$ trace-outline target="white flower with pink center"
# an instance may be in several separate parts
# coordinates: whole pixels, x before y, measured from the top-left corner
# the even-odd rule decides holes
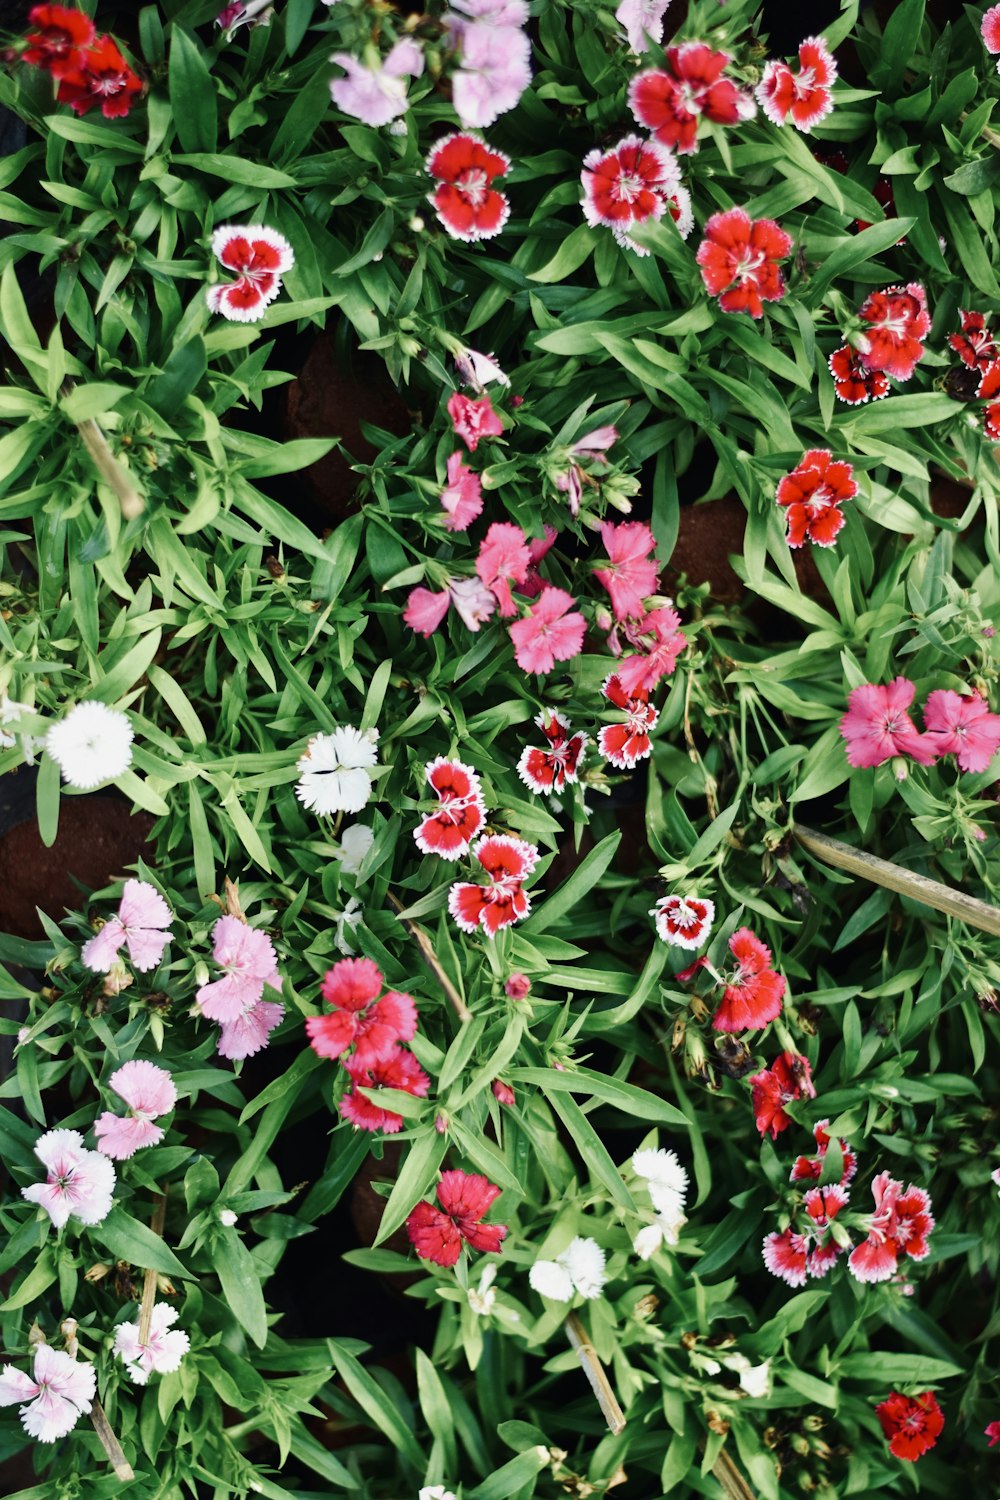
[[[23,1401],[19,1414],[26,1433],[43,1443],[51,1443],[67,1435],[75,1426],[80,1416],[90,1412],[96,1392],[96,1377],[93,1364],[74,1359],[68,1354],[43,1343],[35,1346],[33,1377],[7,1363],[0,1371],[0,1406],[9,1406]]]
[[[164,1303],[156,1303],[153,1308],[146,1342],[140,1342],[138,1323],[122,1323],[115,1329],[114,1354],[123,1361],[130,1379],[136,1384],[145,1385],[153,1372],[164,1374],[176,1371],[190,1347],[189,1337],[183,1330],[171,1328],[177,1317],[177,1311]]]
[[[111,1210],[116,1179],[115,1168],[106,1155],[85,1148],[82,1135],[75,1130],[56,1129],[43,1134],[35,1143],[34,1152],[47,1170],[46,1181],[22,1189],[22,1196],[43,1208],[57,1228],[63,1228],[71,1216],[86,1225],[98,1225]]]
[[[164,1136],[164,1130],[154,1123],[155,1119],[170,1112],[176,1104],[177,1092],[169,1071],[148,1061],[134,1060],[125,1064],[109,1076],[108,1085],[130,1108],[128,1114],[122,1117],[106,1110],[97,1120],[94,1127],[99,1149],[104,1155],[119,1160],[129,1159],[139,1149],[157,1144]]]

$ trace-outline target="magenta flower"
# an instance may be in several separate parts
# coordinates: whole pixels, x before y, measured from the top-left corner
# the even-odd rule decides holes
[[[158,1117],[169,1113],[176,1103],[178,1093],[168,1070],[147,1061],[133,1059],[112,1073],[108,1081],[108,1087],[130,1106],[130,1112],[123,1117],[106,1111],[97,1120],[94,1127],[99,1151],[116,1160],[129,1159],[138,1149],[157,1144],[164,1136],[164,1130],[152,1122]]]
[[[920,765],[930,766],[939,752],[928,738],[917,731],[907,711],[914,698],[915,686],[909,679],[898,677],[888,686],[866,684],[853,689],[848,697],[849,709],[841,720],[840,731],[847,744],[848,761],[856,768],[873,768],[897,756],[910,757]]]
[[[640,522],[630,522],[617,525],[606,521],[601,527],[602,540],[609,559],[609,566],[595,570],[595,576],[610,594],[614,616],[619,621],[631,616],[638,618],[645,614],[644,602],[655,590],[658,578],[657,565],[651,554],[655,547],[655,540],[649,527]]]
[[[337,52],[330,59],[344,70],[345,76],[331,81],[330,90],[334,103],[345,113],[372,127],[384,125],[404,114],[408,108],[406,79],[422,75],[424,67],[424,58],[419,46],[407,37],[396,44],[378,68],[365,66],[350,54]]]
[[[122,946],[126,947],[131,962],[139,972],[147,972],[157,966],[170,939],[171,912],[164,898],[149,882],[129,878],[125,883],[117,915],[106,922],[99,932],[85,943],[81,953],[81,962],[95,973],[108,974]]]
[[[219,918],[213,928],[213,956],[217,965],[223,970],[223,978],[202,986],[197,992],[196,999],[205,1017],[225,1025],[237,1020],[244,1011],[261,999],[265,985],[280,991],[281,985],[274,948],[266,933],[253,928],[235,916],[226,915]]]
[[[447,517],[445,524],[449,530],[464,531],[482,513],[483,501],[480,477],[465,464],[461,452],[457,450],[447,460],[447,475],[448,483],[441,493],[441,503]]]
[[[482,542],[475,566],[478,577],[497,599],[501,616],[511,617],[517,613],[509,584],[521,585],[526,581],[530,560],[530,552],[526,537],[521,528],[511,523],[493,523]]]
[[[575,611],[576,600],[562,588],[546,586],[528,615],[509,627],[518,666],[524,671],[542,675],[551,671],[556,661],[570,660],[582,651],[586,625],[583,615]]]
[[[452,78],[452,91],[454,107],[464,128],[489,126],[502,114],[514,108],[531,80],[531,47],[527,36],[516,27],[490,24],[484,21],[461,26],[461,65]]]
[[[456,435],[462,438],[470,452],[474,452],[482,436],[499,436],[503,431],[503,423],[492,407],[490,397],[486,394],[475,400],[456,392],[449,399],[447,407]]]
[[[1000,715],[991,713],[985,700],[976,692],[966,695],[949,690],[934,690],[928,697],[924,711],[925,737],[935,748],[938,755],[955,754],[960,770],[967,772],[981,772],[987,770],[1000,743]]]
[[[96,1376],[94,1366],[86,1361],[73,1359],[67,1352],[54,1349],[45,1342],[35,1345],[33,1377],[11,1365],[4,1365],[0,1374],[0,1407],[24,1402],[19,1413],[24,1430],[41,1443],[51,1443],[65,1436],[73,1429],[81,1415],[89,1413],[96,1393]]]
[[[85,1148],[82,1135],[75,1130],[57,1129],[43,1134],[35,1143],[34,1152],[47,1170],[46,1181],[22,1189],[22,1197],[43,1207],[57,1229],[64,1227],[71,1215],[84,1225],[95,1225],[103,1221],[111,1209],[116,1179],[115,1168],[106,1155]]]

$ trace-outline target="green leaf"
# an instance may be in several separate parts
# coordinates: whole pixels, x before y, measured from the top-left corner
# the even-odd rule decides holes
[[[214,1241],[212,1259],[227,1306],[256,1345],[262,1349],[266,1342],[268,1331],[267,1316],[257,1263],[234,1228],[221,1228]]]
[[[77,386],[59,400],[59,408],[73,423],[82,423],[112,410],[125,397],[132,394],[131,388],[105,382],[94,382]]]
[[[147,1225],[131,1216],[116,1206],[101,1223],[87,1230],[91,1237],[104,1246],[117,1258],[144,1269],[155,1270],[169,1276],[190,1279],[191,1275],[161,1237]]]
[[[200,48],[194,37],[175,22],[171,29],[168,69],[168,91],[178,137],[184,150],[191,153],[214,153],[217,142],[218,127],[216,90],[210,71]]]
[[[447,1136],[434,1130],[428,1130],[414,1141],[398,1174],[385,1207],[374,1244],[379,1245],[389,1238],[403,1224],[416,1203],[425,1197],[433,1198],[432,1189],[436,1183],[438,1171],[447,1149]]]
[[[31,1269],[6,1301],[0,1304],[0,1311],[10,1311],[26,1306],[37,1299],[57,1279],[58,1269],[51,1247],[45,1247]]]
[[[39,836],[43,845],[50,849],[55,842],[58,832],[61,778],[58,764],[47,754],[41,757],[36,785],[36,812]]]
[[[329,603],[337,601],[354,568],[362,535],[363,519],[361,513],[347,518],[320,544],[322,560],[317,562],[313,570],[310,589],[311,598]]]
[[[513,1496],[531,1495],[535,1492],[534,1478],[551,1463],[551,1456],[548,1448],[540,1445],[526,1450],[504,1464],[478,1486],[468,1492],[468,1500],[507,1500]]]
[[[549,1088],[547,1079],[543,1090],[552,1108],[562,1121],[579,1153],[586,1164],[594,1180],[603,1184],[621,1208],[630,1213],[636,1213],[635,1203],[615,1164],[587,1116],[570,1096],[561,1096],[558,1088]],[[556,1079],[564,1075],[553,1073]],[[547,1070],[536,1070],[542,1074]]]
[[[274,189],[293,188],[297,186],[297,180],[289,174],[259,162],[251,161],[234,155],[200,152],[191,152],[171,156],[172,165],[187,166],[229,182],[261,189]]]
[[[659,1123],[681,1125],[686,1131],[690,1125],[687,1116],[674,1105],[642,1089],[606,1075],[582,1068],[562,1072],[552,1069],[532,1067],[516,1067],[510,1070],[511,1080],[536,1084],[549,1096],[553,1093],[580,1094],[612,1105],[634,1118]]]
[[[832,283],[860,265],[894,247],[913,225],[913,219],[895,217],[884,222],[875,224],[855,235],[849,237],[825,258],[802,289],[802,300],[810,307],[816,306]]]
[[[565,883],[539,907],[535,909],[520,929],[527,935],[536,935],[548,930],[556,924],[596,887],[614,857],[621,839],[621,831],[614,831],[603,839],[586,857]]]
[[[351,1396],[411,1468],[423,1474],[424,1458],[406,1413],[399,1409],[369,1373],[341,1342],[331,1338],[327,1343],[336,1370]]]

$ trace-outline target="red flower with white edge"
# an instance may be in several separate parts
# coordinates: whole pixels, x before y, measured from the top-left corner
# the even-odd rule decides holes
[[[428,174],[437,180],[437,186],[429,197],[440,221],[452,238],[473,242],[493,237],[501,231],[510,215],[507,196],[492,186],[495,179],[504,176],[510,169],[510,159],[504,154],[489,147],[478,137],[462,131],[439,140],[431,150],[426,163]]]
[[[844,345],[829,356],[828,365],[834,380],[835,393],[838,399],[852,405],[862,404],[885,397],[890,389],[888,379],[884,373],[867,368],[858,352],[849,345]]]
[[[518,612],[511,593],[511,583],[519,587],[526,582],[531,562],[531,551],[526,537],[521,528],[511,523],[494,523],[489,528],[481,544],[475,566],[477,574],[483,584],[492,592],[498,603],[500,616],[510,618]]]
[[[77,54],[74,65],[60,68],[57,101],[68,104],[80,117],[99,105],[105,118],[120,118],[128,115],[136,95],[142,91],[142,81],[129,65],[111,36],[99,35],[86,51]]]
[[[803,1056],[784,1051],[770,1068],[750,1077],[753,1108],[758,1131],[763,1135],[770,1133],[772,1140],[793,1123],[784,1106],[805,1097],[816,1098],[816,1091],[811,1078],[811,1071],[808,1059]]]
[[[680,617],[673,608],[665,607],[650,612],[637,621],[626,623],[626,637],[639,653],[623,659],[618,668],[617,676],[622,689],[630,698],[640,693],[653,691],[663,676],[673,674],[677,659],[687,644],[687,638],[679,631]]]
[[[686,237],[694,223],[690,197],[682,182],[679,164],[671,151],[656,142],[630,134],[606,152],[595,147],[584,159],[581,180],[584,192],[582,207],[585,219],[593,228],[602,225],[611,228],[618,242],[641,256],[649,255],[648,249],[634,241],[629,232],[635,225],[659,220],[668,212],[682,237]]]
[[[866,1240],[852,1251],[849,1261],[849,1269],[856,1279],[865,1283],[876,1283],[891,1279],[896,1271],[899,1257],[904,1254],[915,1260],[923,1260],[929,1253],[928,1237],[936,1225],[930,1211],[930,1198],[924,1190],[911,1186],[906,1189],[886,1171],[876,1177],[871,1185],[876,1210],[868,1220]]]
[[[205,292],[210,309],[233,321],[252,322],[259,320],[280,291],[282,275],[294,265],[294,251],[283,235],[267,226],[256,225],[222,225],[214,231],[211,244],[212,252],[226,269],[238,274],[235,282],[210,286]]]
[[[979,312],[960,310],[961,328],[960,333],[948,335],[947,342],[967,367],[983,372],[1000,357],[1000,353],[993,328],[987,324],[985,315]]]
[[[366,958],[347,958],[336,962],[323,978],[322,997],[331,1008],[329,1013],[306,1018],[306,1029],[312,1049],[321,1057],[335,1059],[353,1045],[356,1049],[352,1060],[364,1069],[392,1054],[399,1042],[411,1040],[416,1033],[418,1014],[411,995],[393,991],[383,992],[384,978],[373,961]]]
[[[768,61],[755,92],[757,101],[765,115],[776,125],[781,126],[790,121],[800,131],[808,133],[833,110],[831,87],[838,75],[835,59],[822,38],[810,37],[799,44],[799,72],[795,73],[784,61]]]
[[[978,773],[988,769],[1000,744],[1000,716],[989,711],[986,701],[976,691],[966,694],[940,689],[930,693],[924,708],[925,737],[933,743],[938,755],[955,754],[960,771]]]
[[[721,75],[732,59],[727,53],[714,51],[705,42],[690,41],[667,49],[666,60],[670,70],[652,69],[636,74],[630,86],[628,103],[636,120],[653,132],[657,140],[685,155],[698,150],[697,134],[699,117],[703,117],[716,123],[731,125],[753,117],[756,112],[754,100]]]
[[[427,1097],[431,1080],[408,1049],[397,1045],[389,1055],[371,1062],[366,1068],[355,1055],[344,1061],[353,1086],[338,1102],[339,1113],[357,1129],[388,1134],[397,1133],[404,1124],[403,1116],[394,1111],[382,1107],[360,1090],[376,1092],[383,1088],[400,1090],[416,1097]]]
[[[465,443],[470,453],[475,451],[481,438],[488,436],[499,436],[504,430],[500,417],[495,413],[489,396],[485,394],[474,401],[458,392],[449,398],[447,408],[455,432]]]
[[[1000,401],[993,400],[1000,392],[1000,358],[989,363],[982,373],[976,396],[991,402],[984,411],[984,431],[991,440],[1000,442]]]
[[[479,777],[472,768],[460,762],[439,756],[425,766],[425,778],[438,798],[439,807],[425,818],[414,832],[414,840],[424,854],[436,854],[447,860],[454,860],[467,853],[473,840],[483,828],[486,818]]]
[[[452,1170],[443,1173],[437,1189],[438,1207],[424,1200],[417,1204],[406,1221],[407,1234],[419,1257],[445,1267],[455,1266],[464,1243],[474,1250],[486,1253],[498,1253],[507,1232],[507,1226],[481,1223],[501,1190],[484,1176]]]
[[[761,1029],[780,1014],[786,985],[783,978],[771,969],[772,956],[770,951],[748,928],[742,927],[729,939],[729,947],[737,961],[737,967],[728,979],[722,1001],[712,1019],[713,1029],[728,1032],[736,1032]]]
[[[1000,5],[994,5],[986,11],[982,18],[981,25],[981,33],[985,48],[989,53],[994,54],[1000,53]]]
[[[608,565],[595,570],[595,577],[609,593],[615,618],[620,621],[630,616],[641,617],[644,612],[644,601],[655,592],[658,579],[658,567],[652,555],[656,544],[650,528],[642,522],[627,522],[619,525],[607,521],[601,525],[601,537],[608,559]]]
[[[936,1398],[930,1391],[913,1398],[893,1391],[883,1402],[876,1406],[875,1412],[889,1445],[890,1452],[897,1458],[914,1462],[935,1445],[944,1427],[944,1417]]]
[[[785,294],[786,286],[778,262],[788,256],[792,247],[792,239],[775,221],[768,219],[753,220],[741,207],[712,215],[705,224],[704,237],[695,256],[709,295],[717,296],[721,310],[732,313],[746,312],[755,319],[763,316],[763,302],[780,300]]]
[[[786,510],[787,542],[790,547],[800,547],[806,539],[824,547],[832,546],[845,521],[841,506],[857,495],[858,485],[854,479],[852,466],[847,462],[833,461],[831,450],[807,450],[797,467],[779,482],[775,502]]]
[[[466,933],[474,933],[481,927],[489,937],[494,937],[500,928],[511,925],[530,914],[530,900],[523,888],[523,883],[533,871],[538,859],[538,848],[516,837],[495,835],[481,838],[471,852],[489,878],[489,883],[484,885],[460,881],[451,887],[448,900],[449,910],[457,925]]]
[[[482,487],[479,475],[465,464],[461,452],[457,450],[447,460],[447,484],[441,492],[441,503],[446,515],[445,525],[451,531],[464,531],[481,514],[483,507]]]
[[[713,901],[693,896],[668,895],[661,898],[651,912],[658,936],[669,945],[691,950],[701,947],[708,940],[714,920],[715,910]]]
[[[517,764],[517,771],[523,782],[535,793],[548,795],[562,791],[567,783],[577,783],[581,763],[588,738],[584,733],[572,734],[570,722],[555,709],[543,709],[534,721],[542,731],[548,743],[547,748],[525,747]]]
[[[808,1190],[804,1196],[804,1206],[813,1226],[810,1231],[810,1237],[815,1241],[807,1256],[807,1270],[810,1277],[821,1278],[826,1275],[842,1252],[843,1247],[829,1231],[833,1220],[849,1202],[849,1194],[841,1185],[829,1185]]]
[[[925,352],[922,340],[929,332],[931,323],[924,287],[916,282],[904,286],[893,286],[868,294],[857,315],[867,327],[857,336],[856,343],[866,368],[884,373],[902,381],[910,379],[917,363]]]
[[[609,701],[626,714],[624,723],[603,726],[599,732],[597,741],[600,752],[618,769],[633,769],[639,760],[649,757],[651,750],[650,734],[658,722],[659,711],[650,704],[648,690],[640,689],[630,696],[625,692],[618,674],[610,674],[602,686],[602,692]]]
[[[830,1139],[828,1130],[829,1120],[823,1120],[814,1125],[814,1135],[817,1146],[817,1153],[814,1157],[799,1156],[794,1163],[790,1175],[791,1181],[817,1181],[822,1174]],[[842,1174],[839,1185],[846,1186],[853,1178],[857,1170],[857,1157],[846,1140],[838,1137],[842,1158]]]
[[[29,12],[28,22],[35,28],[25,38],[27,45],[21,56],[24,62],[44,69],[58,79],[78,68],[83,61],[83,54],[95,41],[96,33],[94,25],[90,18],[78,9],[57,4],[39,4]]]
[[[544,675],[551,671],[556,662],[574,659],[582,650],[586,627],[584,616],[574,609],[577,600],[561,588],[546,585],[526,616],[509,627],[517,665],[525,672]]]
[[[802,1287],[806,1284],[809,1243],[807,1237],[789,1228],[781,1232],[773,1232],[767,1235],[763,1242],[763,1261],[768,1270],[794,1288]]]

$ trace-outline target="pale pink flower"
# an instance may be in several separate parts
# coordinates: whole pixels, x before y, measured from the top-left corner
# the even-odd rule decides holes
[[[914,684],[906,678],[898,677],[889,685],[866,684],[851,690],[848,700],[848,712],[841,718],[840,731],[846,743],[849,763],[856,768],[874,768],[895,757],[912,757],[919,765],[930,766],[939,754],[932,740],[917,731],[907,711],[912,703],[915,692]]]
[[[23,1402],[19,1414],[26,1433],[43,1443],[51,1443],[67,1435],[75,1426],[80,1416],[90,1412],[96,1392],[96,1377],[93,1365],[86,1361],[78,1360],[46,1343],[39,1343],[34,1350],[33,1378],[8,1363],[0,1371],[0,1407]]]
[[[471,348],[465,348],[455,354],[455,366],[463,382],[481,393],[490,382],[509,388],[510,380],[491,354],[487,355]]]
[[[217,1048],[218,1054],[231,1060],[241,1060],[256,1053],[267,1046],[270,1033],[280,1024],[284,1014],[284,1007],[280,1004],[261,1000],[252,1003],[236,1018],[221,1025]]]
[[[140,1148],[157,1144],[164,1136],[164,1130],[153,1123],[157,1117],[169,1113],[176,1103],[178,1093],[168,1070],[147,1061],[133,1059],[112,1073],[108,1081],[108,1087],[130,1106],[130,1112],[123,1117],[105,1111],[96,1122],[94,1128],[100,1152],[117,1160],[128,1159]]]
[[[601,527],[602,540],[609,559],[609,565],[596,570],[595,577],[609,592],[615,617],[619,621],[631,616],[640,617],[644,614],[644,602],[656,589],[658,574],[656,562],[651,555],[656,544],[650,528],[641,522],[629,522],[618,525],[606,521]]]
[[[403,613],[404,624],[428,638],[442,624],[450,603],[454,605],[468,629],[477,632],[483,622],[491,617],[496,607],[494,597],[478,578],[457,579],[451,578],[445,590],[436,593],[419,586],[412,590]]]
[[[924,711],[925,737],[935,748],[938,755],[955,753],[959,768],[966,772],[981,772],[987,770],[1000,744],[1000,716],[989,711],[986,701],[976,692],[965,694],[939,689],[929,694]]]
[[[464,531],[481,514],[483,507],[482,487],[479,475],[465,464],[461,452],[457,450],[447,460],[447,475],[448,483],[441,493],[441,504],[447,515],[445,525],[449,530]]]
[[[164,1303],[156,1303],[153,1308],[146,1343],[139,1342],[139,1322],[119,1324],[115,1329],[114,1354],[123,1361],[130,1379],[136,1384],[145,1385],[153,1372],[164,1374],[176,1371],[190,1347],[189,1337],[184,1331],[171,1328],[178,1315],[176,1310]]]
[[[203,1014],[209,1019],[227,1025],[238,1020],[248,1008],[261,999],[265,985],[280,991],[281,985],[274,948],[267,934],[250,926],[235,916],[223,915],[213,926],[213,956],[217,965],[223,970],[223,978],[200,987],[195,996]]]
[[[75,1130],[55,1129],[40,1136],[33,1149],[47,1171],[46,1181],[22,1189],[22,1196],[43,1208],[57,1228],[63,1228],[71,1216],[87,1226],[99,1224],[111,1210],[116,1178],[115,1168],[106,1155],[85,1148],[82,1135]]]
[[[571,445],[569,450],[570,460],[567,468],[555,476],[554,482],[557,489],[568,494],[570,513],[574,516],[578,515],[584,486],[587,476],[583,467],[575,460],[575,456],[580,456],[600,465],[607,465],[607,453],[603,451],[619,439],[617,429],[610,423],[586,434]]]
[[[531,80],[531,47],[527,36],[516,27],[495,25],[480,22],[461,27],[461,56],[459,69],[452,77],[453,105],[464,128],[485,127],[491,124],[502,114],[514,108]]]
[[[462,438],[470,452],[474,452],[482,436],[499,436],[503,431],[503,423],[492,407],[490,397],[485,394],[475,400],[456,392],[449,399],[447,407],[456,435]]]
[[[524,671],[541,675],[550,672],[557,661],[571,660],[582,651],[586,626],[584,616],[573,609],[577,601],[564,589],[546,586],[529,614],[509,627],[518,666]]]
[[[332,54],[331,61],[343,68],[346,76],[332,80],[330,88],[333,100],[342,111],[373,127],[384,125],[404,114],[408,108],[406,79],[423,74],[424,60],[420,47],[407,37],[396,44],[378,68],[370,68],[349,54],[340,52]]]
[[[1000,5],[994,5],[985,12],[981,21],[981,33],[984,45],[987,51],[992,54],[1000,53]],[[1000,71],[1000,63],[998,63],[998,71]]]
[[[489,619],[495,611],[495,601],[493,595],[478,578],[454,579],[450,584],[450,594],[452,602],[468,629],[477,632],[483,622]]]
[[[626,29],[630,49],[637,54],[648,50],[650,36],[655,43],[661,43],[663,34],[663,17],[670,0],[623,0],[615,12],[615,19]]]
[[[471,20],[496,27],[523,27],[529,18],[529,9],[527,0],[451,0],[451,11],[460,13]],[[454,25],[454,18],[449,15],[448,20],[450,25]]]
[[[147,972],[157,966],[170,939],[171,912],[164,898],[149,882],[129,878],[125,883],[117,916],[106,922],[99,932],[84,945],[81,954],[82,963],[93,972],[107,974],[124,943],[131,962],[139,972]]]
[[[494,523],[489,528],[481,544],[475,567],[481,581],[494,595],[498,602],[500,616],[511,617],[517,612],[509,584],[521,585],[525,582],[530,562],[530,554],[527,539],[520,527],[510,523]]]

